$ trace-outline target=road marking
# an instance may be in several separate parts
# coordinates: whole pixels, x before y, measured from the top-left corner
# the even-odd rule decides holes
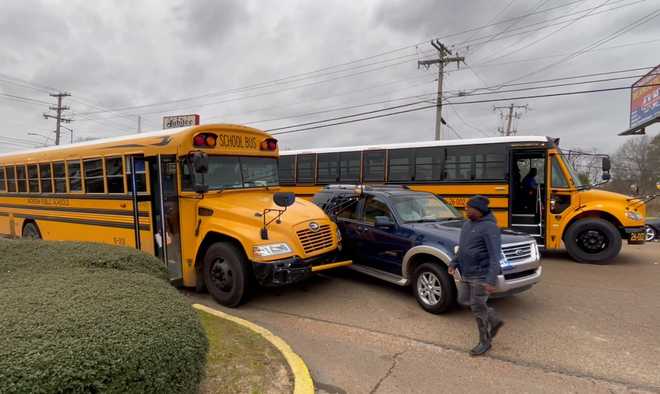
[[[193,304],[193,307],[223,319],[231,321],[247,328],[259,334],[281,352],[288,364],[294,376],[294,394],[314,394],[315,391],[313,382],[308,368],[300,356],[294,352],[290,346],[285,341],[268,330],[251,322],[209,307],[201,304]]]

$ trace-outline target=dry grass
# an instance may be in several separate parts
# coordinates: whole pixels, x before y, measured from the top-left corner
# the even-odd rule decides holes
[[[202,325],[206,332],[209,342],[209,349],[207,360],[206,378],[201,382],[200,393],[291,393],[293,389],[292,378],[285,360],[278,350],[261,336],[237,324],[214,316],[202,311],[198,311]]]

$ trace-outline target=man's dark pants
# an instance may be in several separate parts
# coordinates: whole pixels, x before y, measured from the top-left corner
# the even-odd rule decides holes
[[[487,302],[489,295],[481,282],[467,279],[459,280],[458,297],[459,304],[470,307],[471,310],[476,319],[480,319],[488,324],[488,329],[500,321],[493,308],[488,307]]]

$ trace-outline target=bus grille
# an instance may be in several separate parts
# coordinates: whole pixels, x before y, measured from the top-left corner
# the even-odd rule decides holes
[[[531,243],[525,243],[527,244],[505,245],[502,246],[502,250],[506,259],[511,262],[520,261],[524,260],[531,259],[533,255],[533,247]]]
[[[314,232],[309,229],[305,229],[297,231],[298,237],[303,247],[305,254],[309,254],[332,246],[333,244],[332,234],[330,225],[321,225],[318,231]]]

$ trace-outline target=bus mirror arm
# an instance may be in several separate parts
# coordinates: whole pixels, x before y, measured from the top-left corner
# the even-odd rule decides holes
[[[264,209],[261,215],[263,218],[263,226],[260,232],[261,240],[268,240],[268,226],[272,223],[276,221],[280,223],[279,219],[286,211],[288,207],[284,207],[284,209]],[[267,214],[271,212],[276,212],[278,213],[276,217],[272,219],[267,222],[266,219]]]

